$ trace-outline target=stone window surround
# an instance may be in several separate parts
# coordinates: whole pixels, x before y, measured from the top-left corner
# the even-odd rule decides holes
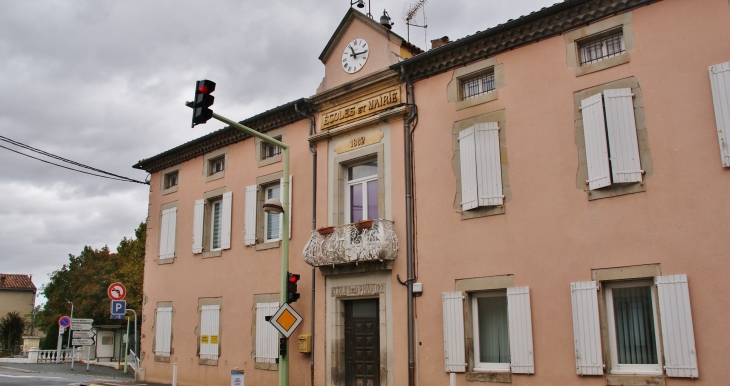
[[[175,308],[173,306],[173,302],[169,301],[160,301],[162,302],[157,302],[154,314],[154,322],[152,328],[152,338],[151,336],[152,344],[152,353],[155,354],[156,342],[156,336],[157,320],[156,318],[157,314],[156,309],[163,307],[173,307],[172,318],[174,319],[176,312]],[[170,363],[170,358],[174,353],[174,349],[172,345],[173,336],[171,327],[171,335],[170,356],[154,355],[154,361],[159,362]]]
[[[508,162],[506,138],[507,134],[506,115],[506,110],[499,110],[497,111],[483,114],[460,121],[455,122],[452,131],[452,150],[454,155],[452,159],[452,168],[456,181],[456,192],[453,204],[454,210],[461,215],[461,220],[465,220],[475,218],[496,215],[505,213],[505,205],[511,201],[512,197],[508,174],[509,166]],[[493,206],[481,206],[467,211],[463,211],[461,205],[461,173],[459,141],[458,136],[460,132],[478,123],[486,123],[489,122],[497,122],[499,127],[501,171],[504,200],[503,205]]]
[[[256,159],[259,167],[261,167],[282,161],[282,155],[281,153],[275,156],[268,158],[264,159],[263,148],[263,141],[255,136],[254,140],[256,155]],[[278,128],[280,129],[271,130],[265,134],[273,138],[276,137],[281,136],[280,142],[285,142],[285,128]]]
[[[588,74],[626,63],[630,62],[630,56],[629,52],[635,49],[636,45],[632,28],[633,12],[626,13],[610,17],[590,25],[569,32],[564,35],[567,48],[567,59],[568,67],[575,70],[576,77]],[[597,35],[619,28],[622,28],[625,48],[625,52],[617,56],[582,66],[580,64],[579,44],[583,41]]]
[[[385,177],[385,151],[384,144],[377,143],[343,153],[334,157],[332,166],[334,171],[331,183],[332,217],[334,220],[333,225],[340,225],[345,224],[345,213],[347,209],[344,207],[347,181],[347,172],[349,167],[364,162],[375,160],[378,165],[378,218],[387,218],[386,207],[386,198],[390,198],[390,186],[389,182]]]
[[[473,316],[471,307],[472,301],[472,293],[488,291],[501,290],[515,286],[513,274],[495,276],[460,279],[456,280],[455,287],[455,291],[461,291],[466,293],[463,310],[465,344],[467,364],[467,372],[466,376],[468,381],[494,382],[501,383],[511,383],[511,372],[495,372],[475,371],[473,324]]]
[[[598,285],[598,292],[599,318],[601,329],[601,343],[606,367],[604,371],[606,378],[606,384],[613,386],[631,386],[640,385],[665,386],[665,375],[614,375],[610,374],[612,365],[611,360],[610,343],[607,328],[608,324],[605,292],[603,286],[608,282],[649,279],[654,280],[656,276],[661,276],[661,264],[647,264],[643,265],[610,268],[592,269],[591,276],[593,281],[596,281]],[[655,323],[659,336],[659,342],[662,342],[661,325],[661,321],[658,317]],[[663,355],[663,348],[661,344],[658,344],[660,362]],[[654,290],[654,301],[658,306],[658,300]]]
[[[199,365],[213,366],[217,366],[219,360],[204,359],[200,359],[200,334],[201,322],[202,306],[207,305],[220,305],[219,315],[218,354],[220,360],[223,339],[222,338],[223,333],[222,322],[223,318],[222,315],[223,311],[222,302],[222,297],[211,297],[207,298],[198,298],[197,317],[197,324],[194,333],[196,337],[196,349],[197,347],[196,355],[199,359],[198,361]]]
[[[161,178],[160,184],[161,194],[164,195],[172,193],[177,192],[180,182],[181,174],[180,172],[181,166],[177,165],[172,167],[165,169],[160,172]],[[173,186],[168,189],[165,189],[165,185],[166,175],[178,171],[178,176],[177,185]]]
[[[447,102],[455,104],[456,111],[488,102],[498,99],[498,90],[504,88],[505,84],[504,69],[503,64],[498,64],[495,56],[490,58],[473,63],[453,71],[451,82],[447,85]],[[490,69],[491,67],[494,71],[494,91],[464,100],[460,100],[460,94],[461,80],[477,73]]]
[[[251,358],[254,363],[254,368],[257,369],[271,371],[278,371],[278,363],[256,362],[256,336],[257,314],[257,303],[279,302],[280,293],[272,293],[270,294],[254,294],[251,315],[252,313],[251,331],[252,341]]]
[[[589,201],[605,198],[641,192],[645,192],[647,180],[654,174],[654,168],[650,150],[643,103],[643,94],[637,80],[633,77],[614,81],[579,91],[574,93],[575,131],[575,142],[578,149],[579,162],[576,177],[576,189],[584,190],[587,194]],[[587,182],[588,174],[586,161],[585,140],[583,132],[582,114],[580,108],[581,100],[602,92],[607,89],[616,89],[618,88],[631,88],[634,95],[633,102],[641,167],[645,173],[642,182],[619,184],[614,183],[601,189],[589,190]]]
[[[265,242],[265,213],[262,208],[265,201],[265,196],[266,188],[276,184],[280,184],[280,181],[283,176],[283,170],[263,176],[257,177],[256,182],[257,187],[256,204],[256,239],[255,250],[258,251],[281,247],[280,246],[282,240],[277,240]]]
[[[158,265],[169,264],[174,262],[175,257],[163,259],[159,258],[159,243],[161,240],[161,234],[162,228],[161,224],[162,214],[163,211],[172,208],[178,208],[178,201],[174,201],[162,205],[160,208],[160,212],[158,218],[158,235],[157,239],[158,243],[158,248],[155,252],[157,257],[157,261]],[[177,252],[177,240],[178,242],[177,233],[177,226],[176,226],[175,249],[175,255]]]
[[[223,250],[219,250],[211,251],[211,235],[212,231],[211,226],[212,206],[212,202],[222,199],[222,195],[226,192],[226,186],[213,190],[204,193],[203,198],[205,201],[203,221],[203,249],[202,258],[221,257]]]
[[[203,174],[206,183],[223,178],[225,175],[225,171],[229,165],[229,160],[228,149],[229,148],[225,147],[208,153],[204,155],[203,162]],[[224,160],[224,170],[214,174],[210,174],[210,160],[217,158],[222,155],[225,157]]]

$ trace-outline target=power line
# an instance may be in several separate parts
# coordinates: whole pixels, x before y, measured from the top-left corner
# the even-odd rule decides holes
[[[98,177],[121,181],[128,182],[132,182],[142,184],[149,184],[149,183],[114,174],[58,156],[13,140],[3,136],[0,136],[0,140],[17,146],[55,159],[98,172],[107,175],[102,175],[88,172],[76,169],[38,158],[18,151],[1,145],[0,147],[18,154],[46,163],[66,169]]]

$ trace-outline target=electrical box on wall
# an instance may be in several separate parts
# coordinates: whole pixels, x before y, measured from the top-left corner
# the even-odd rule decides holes
[[[311,334],[303,334],[298,336],[298,352],[303,353],[311,353]]]
[[[418,295],[419,296],[421,295],[423,290],[422,285],[423,284],[419,282],[415,282],[414,284],[413,282],[413,293]]]

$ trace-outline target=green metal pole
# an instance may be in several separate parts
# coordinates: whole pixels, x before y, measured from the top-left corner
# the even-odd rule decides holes
[[[127,321],[126,339],[125,344],[125,354],[124,373],[126,374],[128,370],[127,368],[128,364],[128,355],[129,335],[129,324],[130,320],[129,317],[126,317]]]
[[[235,128],[260,139],[266,142],[277,146],[282,149],[284,162],[283,169],[283,185],[281,194],[283,210],[281,249],[282,253],[281,260],[280,306],[286,302],[287,282],[287,275],[289,268],[289,212],[290,208],[289,195],[289,151],[290,147],[284,143],[220,115],[213,113],[212,117]],[[278,374],[279,386],[289,386],[289,365],[288,356],[283,356],[279,356]],[[193,108],[192,102],[186,102],[186,106]],[[278,337],[283,338],[282,333]]]

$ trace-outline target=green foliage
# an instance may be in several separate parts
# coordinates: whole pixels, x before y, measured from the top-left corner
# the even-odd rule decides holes
[[[22,344],[24,332],[29,323],[16,311],[11,311],[1,318],[0,319],[0,347],[6,350],[10,350],[19,349]]]
[[[122,324],[121,321],[109,320],[110,300],[107,295],[107,287],[114,282],[122,282],[127,287],[127,307],[139,311],[142,303],[142,286],[146,237],[146,223],[141,223],[135,232],[136,238],[124,238],[119,245],[116,253],[111,252],[107,246],[97,250],[86,246],[78,256],[69,255],[69,262],[49,275],[50,281],[41,289],[47,300],[36,320],[38,326],[50,332],[51,327],[57,324],[59,318],[64,315],[70,316],[71,306],[68,302],[74,302],[74,316],[80,318],[93,318],[96,324]],[[54,344],[57,338],[53,338]]]
[[[39,349],[44,350],[57,349],[58,333],[59,327],[57,323],[53,323],[55,324],[50,325],[46,331],[46,337],[42,338],[39,344]]]

